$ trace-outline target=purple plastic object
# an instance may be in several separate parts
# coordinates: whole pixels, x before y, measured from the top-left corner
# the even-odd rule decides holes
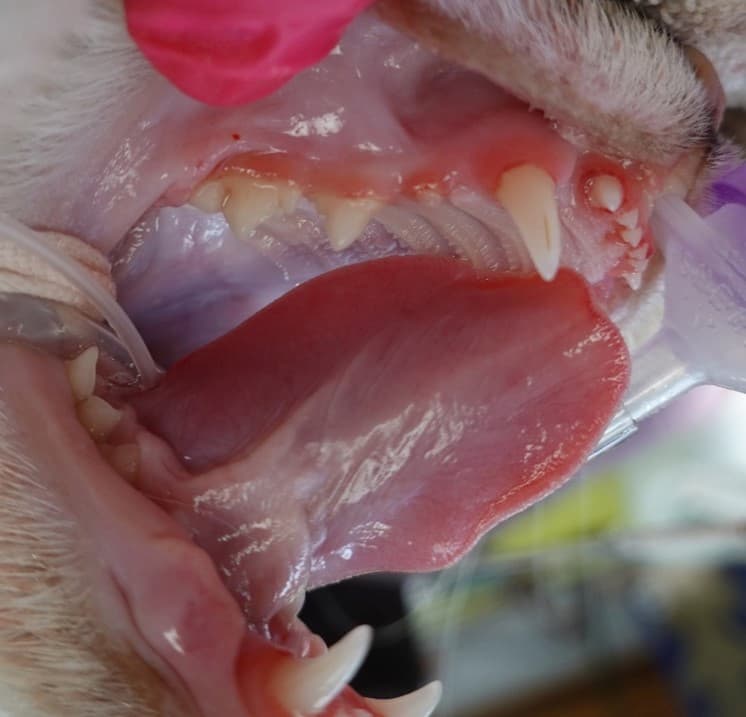
[[[715,385],[746,393],[746,162],[716,183],[712,190],[719,202],[712,213],[704,218],[678,196],[665,196],[657,202],[650,225],[665,258],[664,283],[664,319],[658,335],[632,356],[632,373],[630,385],[621,408],[608,427],[593,455],[598,455],[635,433],[640,422],[697,385]]]
[[[712,189],[713,195],[715,199],[715,209],[718,209],[724,205],[729,203],[746,205],[746,162],[713,184]]]

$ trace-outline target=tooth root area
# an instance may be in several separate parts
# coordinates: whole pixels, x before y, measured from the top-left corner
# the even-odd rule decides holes
[[[442,686],[439,681],[435,681],[409,694],[393,699],[384,700],[367,698],[366,702],[376,714],[386,717],[429,717],[439,703],[442,693]]]
[[[376,213],[381,209],[382,203],[378,200],[367,198],[355,198],[351,199],[329,196],[317,196],[314,201],[318,209],[325,216],[325,225],[329,243],[335,251],[342,251],[350,247],[360,235]]]
[[[221,211],[227,195],[227,190],[223,182],[215,180],[206,182],[200,185],[191,196],[189,202],[197,208],[206,213],[217,213]]]
[[[112,406],[107,401],[93,394],[78,404],[76,410],[79,421],[97,443],[105,441],[111,434],[121,420],[122,412]]]
[[[140,456],[139,447],[135,444],[123,444],[119,445],[99,444],[99,451],[112,468],[124,478],[131,482],[136,478],[139,468]]]
[[[357,671],[368,652],[372,636],[372,629],[367,626],[359,626],[349,633],[326,652],[318,657],[303,659],[287,658],[272,676],[271,687],[275,696],[288,711],[305,715],[321,711],[337,697]]]
[[[592,206],[614,213],[622,206],[624,199],[624,189],[622,183],[617,177],[607,174],[602,174],[594,177],[589,180],[588,196]]]
[[[97,347],[91,346],[85,350],[75,358],[65,363],[68,378],[72,391],[76,403],[83,401],[91,396],[94,392],[96,380],[96,368],[99,356],[99,351]]]
[[[561,248],[561,228],[556,193],[556,184],[547,171],[533,164],[523,164],[506,171],[501,177],[496,196],[515,224],[539,275],[547,281],[551,281],[555,276],[559,267]]]

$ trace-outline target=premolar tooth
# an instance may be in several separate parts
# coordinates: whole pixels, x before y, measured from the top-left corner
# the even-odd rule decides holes
[[[199,186],[190,198],[189,203],[206,213],[217,213],[221,211],[226,198],[226,187],[221,181],[208,181]]]
[[[383,700],[367,698],[366,702],[379,714],[383,717],[429,717],[439,703],[442,693],[442,685],[439,681],[435,681],[409,694],[393,699]]]
[[[272,679],[275,696],[289,712],[305,714],[321,711],[337,696],[355,674],[362,663],[369,649],[373,633],[369,626],[359,626],[346,635],[324,654],[317,657],[302,659],[289,658],[285,664],[278,668]]]
[[[81,402],[88,398],[92,395],[95,388],[96,376],[96,367],[99,356],[99,349],[95,346],[90,346],[75,358],[66,363],[66,369],[72,392],[76,402]]]
[[[230,179],[229,186],[229,193],[223,205],[223,212],[236,238],[247,237],[259,225],[277,213],[280,207],[280,189],[275,183],[263,182],[241,177]]]
[[[342,251],[353,244],[371,220],[373,216],[381,207],[382,203],[374,199],[366,198],[343,198],[331,196],[320,196],[315,199],[318,208],[325,216],[325,225],[329,243],[335,251]]]
[[[139,469],[140,454],[138,444],[124,444],[118,445],[100,444],[99,449],[101,453],[114,470],[124,478],[130,481],[134,480]]]
[[[607,174],[601,174],[590,179],[589,184],[589,200],[592,206],[606,210],[610,212],[616,212],[621,206],[624,200],[624,189],[622,183],[617,177]]]
[[[506,171],[502,174],[496,194],[498,200],[510,215],[517,227],[538,273],[547,281],[551,281],[558,271],[561,249],[561,230],[556,195],[556,185],[551,176],[543,169],[531,164],[523,164]]]
[[[121,420],[122,413],[100,397],[93,395],[79,403],[76,409],[79,421],[88,431],[96,443],[102,442],[108,438]]]

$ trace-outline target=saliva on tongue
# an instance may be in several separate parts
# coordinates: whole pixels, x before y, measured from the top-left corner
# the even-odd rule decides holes
[[[477,273],[470,265],[452,258],[401,255],[340,268],[304,283],[223,336],[173,365],[157,388],[132,399],[140,422],[167,442],[182,462],[142,460],[142,489],[172,515],[212,557],[232,594],[238,599],[250,627],[281,642],[272,625],[276,616],[298,604],[307,589],[371,571],[419,571],[439,568],[460,558],[486,530],[560,486],[585,459],[620,401],[628,381],[629,356],[618,330],[593,303],[584,279],[565,269],[550,284],[539,278]]]

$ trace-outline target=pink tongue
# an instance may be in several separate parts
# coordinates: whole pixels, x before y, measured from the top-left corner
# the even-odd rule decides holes
[[[174,366],[159,388],[137,400],[139,420],[165,439],[202,474],[175,479],[165,490],[171,499],[190,500],[195,510],[178,516],[216,559],[233,590],[251,594],[259,614],[262,590],[267,606],[290,601],[302,589],[372,570],[419,570],[439,567],[460,557],[486,529],[554,489],[576,469],[596,441],[622,395],[628,379],[628,354],[617,329],[593,306],[583,279],[563,270],[551,285],[537,278],[481,277],[460,261],[432,257],[396,257],[340,269],[306,283],[223,337]],[[249,585],[251,574],[263,576],[257,585]]]

